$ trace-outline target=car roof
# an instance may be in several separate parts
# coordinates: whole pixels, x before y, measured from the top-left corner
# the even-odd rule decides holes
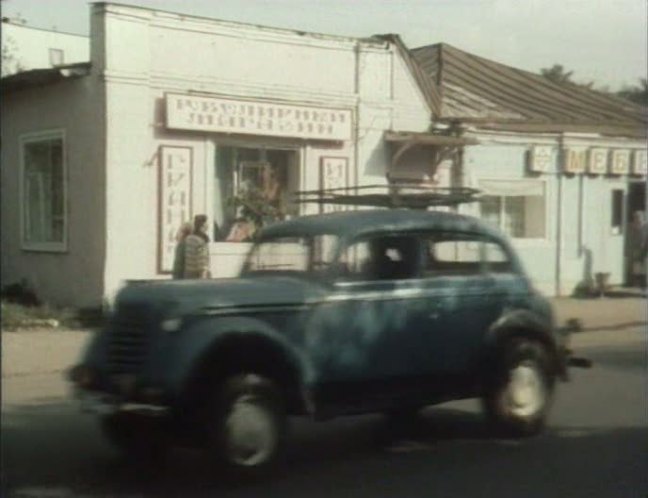
[[[373,209],[369,210],[347,211],[318,215],[305,216],[267,226],[261,231],[260,239],[291,236],[326,234],[331,234],[346,238],[378,232],[403,232],[437,230],[446,230],[471,232],[489,236],[499,240],[503,239],[502,234],[477,218],[449,212],[402,209]]]

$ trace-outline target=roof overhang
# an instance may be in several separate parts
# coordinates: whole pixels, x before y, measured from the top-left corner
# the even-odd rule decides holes
[[[393,144],[394,148],[391,163],[392,167],[396,167],[399,161],[407,151],[417,147],[423,147],[432,149],[434,153],[433,170],[440,163],[452,154],[463,147],[469,145],[477,145],[479,142],[476,138],[451,135],[442,135],[437,133],[421,132],[400,132],[387,130],[384,134],[384,140],[389,143]]]
[[[90,74],[91,63],[87,62],[42,69],[37,69],[21,72],[2,78],[0,87],[3,92],[18,90],[36,87],[47,86],[62,81],[86,76]]]
[[[475,145],[479,143],[477,139],[469,137],[442,135],[435,133],[386,131],[384,135],[385,141],[393,143],[418,145],[423,146],[434,146],[457,147],[469,145]]]

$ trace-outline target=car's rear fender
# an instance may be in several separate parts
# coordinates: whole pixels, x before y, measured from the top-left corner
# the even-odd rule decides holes
[[[530,310],[518,309],[506,312],[495,322],[490,327],[485,337],[482,359],[482,368],[490,369],[503,345],[515,338],[524,338],[537,341],[545,346],[555,368],[555,373],[562,377],[565,373],[564,354],[560,351],[555,339],[551,324],[544,321]]]

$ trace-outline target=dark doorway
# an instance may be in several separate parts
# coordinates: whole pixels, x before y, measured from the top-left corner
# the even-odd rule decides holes
[[[646,181],[635,181],[629,183],[628,188],[627,202],[625,211],[626,215],[625,246],[624,254],[625,256],[625,281],[626,285],[632,285],[636,282],[633,276],[633,265],[637,242],[636,231],[633,227],[635,217],[637,212],[643,212],[644,223],[648,217],[646,210]]]

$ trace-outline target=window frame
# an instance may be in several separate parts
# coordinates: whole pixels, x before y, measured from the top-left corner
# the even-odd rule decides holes
[[[510,182],[519,182],[531,180],[542,184],[544,195],[544,235],[540,237],[515,237],[509,234],[503,229],[502,222],[502,218],[500,218],[500,222],[496,228],[518,245],[534,245],[540,243],[550,244],[552,231],[550,230],[551,218],[550,219],[551,211],[549,207],[550,202],[549,189],[549,181],[545,178],[530,178],[526,177],[522,178],[492,177],[478,177],[477,184],[481,181],[495,182],[499,181]],[[488,197],[498,197],[502,198],[507,196],[488,194],[490,193],[484,191],[481,196]],[[477,209],[478,218],[483,220],[481,209],[481,204],[479,203]],[[504,202],[502,202],[502,206],[500,210],[500,217],[504,208]]]
[[[415,263],[415,270],[409,277],[403,278],[350,278],[349,275],[334,275],[333,282],[337,285],[346,286],[350,286],[389,282],[409,282],[418,281],[423,278],[422,252],[423,250],[422,240],[420,231],[393,231],[378,231],[347,238],[348,239],[340,239],[335,256],[335,264],[339,264],[342,256],[346,251],[354,245],[360,243],[364,243],[377,238],[410,237],[416,241],[418,259]]]
[[[420,273],[422,278],[429,279],[455,277],[464,277],[471,278],[505,274],[520,275],[521,273],[516,263],[516,259],[508,246],[496,238],[480,233],[448,229],[446,230],[441,230],[425,232],[420,235],[420,241],[424,251],[424,258],[420,265]],[[428,268],[428,251],[430,241],[437,237],[439,237],[440,241],[461,241],[479,243],[478,251],[479,259],[477,263],[478,271],[473,273],[467,273],[447,271],[440,270],[436,273],[432,273]],[[498,247],[506,257],[509,267],[507,271],[492,271],[491,262],[487,261],[485,244],[493,244]]]
[[[44,131],[26,133],[19,136],[19,194],[20,232],[21,250],[26,251],[56,253],[64,253],[68,251],[68,225],[69,221],[68,194],[69,183],[67,161],[66,133],[64,129],[53,129]],[[28,144],[61,139],[62,178],[63,218],[62,241],[52,242],[31,242],[27,240],[26,233],[27,226],[26,221],[29,211],[25,189],[26,161],[25,149]]]

